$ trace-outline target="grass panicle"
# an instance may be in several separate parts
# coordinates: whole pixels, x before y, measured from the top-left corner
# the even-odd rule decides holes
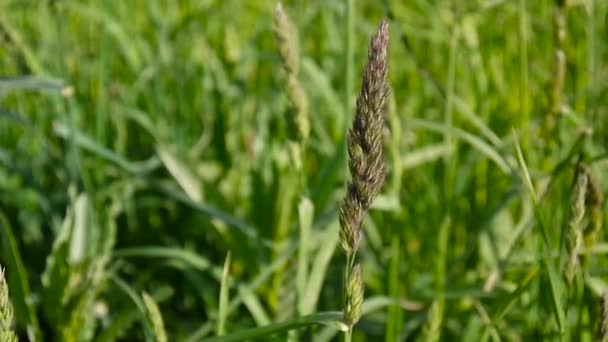
[[[278,46],[285,75],[286,87],[286,91],[290,106],[287,117],[290,154],[295,167],[298,169],[302,166],[302,145],[308,140],[310,133],[309,105],[308,98],[298,78],[300,65],[299,58],[299,41],[297,31],[294,25],[286,13],[280,1],[275,7],[274,16],[274,33],[277,46]]]
[[[595,244],[597,237],[603,226],[603,210],[605,197],[598,178],[591,168],[588,168],[588,188],[585,202],[587,211],[588,213],[589,221],[584,231],[585,244],[588,249]]]
[[[156,342],[167,342],[167,337],[161,312],[155,300],[147,293],[143,292],[142,294],[143,302],[148,318],[150,321]]]
[[[345,334],[345,340],[350,342],[353,325],[359,320],[361,313],[361,304],[363,300],[363,283],[360,265],[354,266],[355,258],[362,236],[362,222],[365,214],[374,199],[378,194],[385,181],[385,169],[383,157],[383,131],[385,119],[384,111],[389,92],[387,77],[388,68],[387,55],[389,37],[387,22],[382,22],[378,30],[372,37],[369,45],[368,56],[368,63],[364,70],[361,90],[356,102],[356,110],[352,126],[347,135],[348,164],[352,180],[347,184],[347,191],[341,206],[339,215],[340,229],[340,243],[347,257],[344,275],[344,321],[350,328]]]
[[[359,320],[361,316],[363,299],[364,299],[364,290],[362,274],[362,270],[360,264],[356,264],[352,269],[349,275],[348,281],[346,285],[346,305],[344,309],[344,323],[350,327],[356,324]]]
[[[578,253],[582,244],[583,230],[582,224],[585,214],[585,200],[587,192],[588,180],[588,174],[585,167],[579,166],[577,169],[577,173],[570,201],[570,216],[568,226],[566,245],[568,256],[564,272],[564,276],[569,286],[571,285],[578,269],[579,263]]]
[[[13,311],[11,303],[9,297],[8,289],[8,285],[6,281],[4,271],[2,267],[0,267],[0,342],[16,342],[17,338],[15,334],[12,330],[13,316]]]
[[[385,170],[383,156],[382,136],[385,118],[384,109],[389,93],[389,88],[387,79],[388,65],[387,58],[388,38],[388,24],[384,21],[370,41],[368,56],[369,61],[364,71],[361,91],[357,99],[355,118],[347,136],[348,164],[352,179],[347,186],[347,192],[340,209],[339,219],[341,227],[340,236],[340,244],[348,256],[356,254],[361,238],[362,221],[365,213],[379,192],[385,180]]]
[[[564,103],[564,90],[566,74],[566,62],[565,44],[567,36],[567,29],[566,25],[567,19],[567,2],[562,0],[556,0],[556,4],[553,16],[554,55],[552,75],[550,80],[549,103],[548,113],[545,119],[545,139],[547,139],[550,145],[555,143],[554,138],[555,131]]]
[[[440,302],[436,301],[433,301],[429,309],[427,314],[427,318],[428,324],[424,327],[423,334],[423,341],[428,342],[436,342],[440,340],[441,332],[441,325],[443,320],[441,311],[442,311]]]
[[[600,301],[600,316],[598,334],[598,341],[603,342],[608,342],[608,291],[602,294]]]

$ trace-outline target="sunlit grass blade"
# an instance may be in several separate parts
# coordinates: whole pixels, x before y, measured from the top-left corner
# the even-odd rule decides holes
[[[238,332],[221,337],[211,338],[205,339],[206,342],[221,342],[244,341],[280,333],[286,333],[287,331],[313,325],[329,325],[341,331],[346,331],[347,327],[342,322],[342,312],[320,312],[305,317],[297,318],[287,322],[277,323],[257,328],[242,330]]]
[[[307,280],[307,284],[305,292],[302,310],[302,314],[309,314],[313,312],[317,305],[321,292],[324,281],[327,275],[327,270],[333,254],[337,247],[339,234],[338,235],[339,226],[337,222],[333,222],[325,231],[320,234],[320,239],[322,242],[311,264],[311,273]]]
[[[243,302],[250,303],[254,303],[255,301],[254,292],[271,277],[273,273],[282,268],[295,253],[297,244],[293,244],[281,253],[272,263],[268,264],[261,268],[262,271],[249,283],[239,286],[238,294],[230,300],[230,303],[228,309],[228,314],[234,313]],[[185,341],[189,342],[198,341],[208,334],[214,327],[208,322],[200,327],[188,337]],[[257,323],[261,322],[261,317],[256,318],[254,317]],[[265,321],[270,322],[267,318]],[[252,311],[251,305],[249,308]]]
[[[314,205],[307,197],[303,197],[298,206],[299,230],[299,234],[298,259],[296,279],[298,314],[303,315],[310,313],[306,311],[306,301],[311,300],[306,294],[306,288],[309,275],[308,269],[309,265],[309,256],[311,244],[309,239],[311,234],[312,225],[314,217]]]
[[[73,143],[77,146],[95,154],[96,155],[111,162],[124,169],[125,171],[136,174],[142,174],[150,172],[158,168],[161,164],[160,160],[154,156],[147,160],[134,162],[130,161],[110,150],[98,144],[80,131],[72,131],[69,126],[58,122],[54,123],[54,131],[56,135],[64,139],[69,140],[74,139]]]
[[[457,149],[452,145],[447,145],[444,143],[438,143],[440,144],[431,145],[420,148],[412,151],[408,151],[401,159],[402,165],[403,170],[407,170],[415,168],[428,163],[436,161],[442,158],[447,157],[454,153]]]
[[[33,91],[38,91],[53,94],[60,94],[66,96],[73,94],[73,88],[66,83],[65,81],[57,79],[47,78],[32,76],[24,76],[20,77],[0,78],[0,92],[6,93],[10,91],[22,91],[26,90]]]
[[[158,305],[154,299],[150,295],[145,292],[142,293],[143,304],[146,310],[147,319],[149,320],[153,331],[154,337],[155,342],[167,342],[167,335],[165,330],[164,325],[163,319]]]
[[[226,257],[223,270],[220,288],[218,317],[217,328],[217,336],[223,336],[225,333],[225,329],[228,311],[228,300],[229,292],[228,277],[229,273],[231,256],[230,251]]]
[[[490,145],[480,138],[470,133],[458,128],[452,127],[447,127],[444,125],[421,119],[409,119],[409,125],[413,128],[425,129],[453,136],[466,142],[476,149],[482,154],[491,160],[498,166],[500,170],[507,174],[511,174],[513,170],[513,166],[508,163],[507,159],[500,154],[494,147]]]
[[[559,329],[562,334],[566,332],[567,326],[563,302],[567,296],[564,292],[564,287],[554,262],[548,259],[547,253],[551,250],[552,243],[546,228],[543,222],[541,209],[538,200],[522,151],[514,130],[515,144],[520,169],[531,196],[532,203],[533,203],[536,222],[540,229],[543,240],[544,249],[541,253],[543,256],[543,263],[547,269],[550,285],[553,307],[556,317]]]
[[[6,18],[0,16],[0,30],[7,39],[20,53],[30,73],[37,75],[43,75],[44,70],[40,61],[30,46],[26,44],[19,29],[15,28]]]
[[[190,199],[195,202],[200,202],[203,198],[201,182],[182,160],[166,146],[158,145],[156,149],[160,160],[161,160],[166,168]]]

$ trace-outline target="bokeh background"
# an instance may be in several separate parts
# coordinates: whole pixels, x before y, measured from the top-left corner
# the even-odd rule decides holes
[[[197,341],[216,334],[216,323],[225,316],[226,333],[291,320],[299,314],[341,310],[343,255],[337,243],[337,214],[348,177],[344,138],[352,119],[369,37],[384,18],[390,25],[389,78],[392,90],[387,111],[385,150],[388,180],[364,223],[365,235],[359,257],[363,265],[366,294],[363,317],[353,333],[356,341],[459,340],[594,340],[598,333],[600,296],[606,288],[605,234],[601,228],[593,241],[585,240],[577,280],[572,286],[560,275],[567,258],[572,185],[578,162],[587,163],[602,194],[606,180],[606,125],[608,77],[608,3],[602,0],[555,1],[551,0],[284,1],[284,8],[299,32],[300,70],[298,77],[308,98],[311,136],[305,148],[304,189],[294,186],[294,173],[287,146],[289,106],[280,55],[272,32],[275,1],[211,0],[147,1],[55,0],[1,0],[0,15],[0,263],[6,268],[18,335],[25,341],[131,341],[155,339],[141,296],[144,291],[158,304],[169,341]],[[333,326],[313,325],[290,337],[304,341],[327,341],[341,338]],[[228,288],[227,313],[220,315],[220,284]],[[583,218],[584,224],[605,216],[602,204],[597,215]],[[286,340],[283,331],[260,340]],[[223,266],[230,251],[229,269]]]

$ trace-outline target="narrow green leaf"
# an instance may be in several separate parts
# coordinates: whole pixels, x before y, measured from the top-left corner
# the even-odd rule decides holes
[[[495,322],[499,322],[506,314],[511,306],[520,298],[524,291],[526,291],[534,279],[536,279],[540,271],[540,267],[536,266],[528,273],[520,283],[516,290],[512,292],[506,297],[501,305],[494,311],[493,320]]]
[[[87,242],[88,236],[88,229],[90,229],[90,223],[88,220],[89,213],[88,199],[87,194],[83,193],[76,198],[74,205],[74,222],[70,238],[69,253],[69,262],[74,265],[80,264],[84,260],[86,253],[89,247]]]
[[[4,78],[0,79],[0,92],[3,92],[29,90],[38,91],[48,93],[56,93],[69,95],[72,90],[73,89],[62,80],[33,76],[21,76],[23,77]]]
[[[153,330],[154,336],[156,342],[167,342],[167,337],[161,312],[155,300],[149,295],[145,291],[142,294],[143,303],[146,309],[147,316],[149,320]]]
[[[510,174],[512,170],[512,166],[508,162],[495,148],[480,138],[459,128],[445,126],[445,125],[421,119],[410,119],[408,123],[410,127],[424,129],[453,136],[466,142],[495,163],[499,168],[502,171],[506,174]]]
[[[139,316],[144,328],[146,335],[146,340],[150,341],[154,340],[155,333],[150,321],[147,318],[147,313],[145,305],[141,299],[137,295],[135,291],[131,286],[116,275],[112,273],[111,278],[112,280],[117,286],[120,289],[132,300],[139,311]]]
[[[444,143],[438,143],[440,144],[431,145],[420,148],[409,152],[401,158],[402,166],[403,170],[412,169],[427,163],[435,161],[447,156],[451,155],[456,150],[453,145],[447,145]]]
[[[227,316],[229,289],[228,280],[231,255],[229,251],[225,260],[223,272],[221,282],[219,300],[219,310],[217,326],[217,335],[221,336],[225,334],[225,328],[226,324]]]
[[[514,130],[513,132],[517,155],[520,168],[530,192],[531,196],[537,223],[540,229],[543,240],[544,247],[542,252],[544,265],[547,270],[549,279],[554,311],[556,316],[560,332],[565,333],[567,323],[565,313],[561,299],[566,298],[564,293],[563,284],[554,264],[547,254],[551,249],[552,244],[548,233],[542,218],[542,214],[530,175],[518,140]]]
[[[181,260],[191,266],[202,271],[209,270],[212,266],[210,261],[203,257],[190,251],[178,248],[154,246],[149,247],[135,247],[115,250],[113,253],[113,258],[128,257],[164,258]]]
[[[296,278],[296,282],[298,301],[298,314],[303,315],[310,313],[306,312],[305,303],[308,299],[306,296],[306,287],[308,276],[308,272],[309,262],[308,257],[311,243],[310,242],[310,232],[311,232],[314,215],[314,206],[308,197],[303,197],[298,206],[299,228],[300,236],[299,234],[298,262]]]
[[[228,314],[235,312],[243,302],[244,302],[258,325],[268,325],[260,323],[264,318],[266,322],[270,322],[268,316],[261,316],[262,311],[258,312],[256,307],[259,305],[262,310],[261,304],[252,305],[260,302],[254,291],[264,284],[275,272],[283,267],[293,255],[296,251],[297,244],[293,243],[286,248],[272,263],[260,266],[261,271],[250,283],[238,286],[238,293],[231,301],[228,310]],[[214,329],[210,322],[206,322],[188,337],[184,341],[191,342],[200,340]]]
[[[277,323],[261,327],[239,331],[239,332],[221,337],[205,339],[206,342],[225,342],[249,340],[273,334],[282,333],[291,330],[307,326],[318,325],[328,325],[341,331],[345,331],[349,328],[342,322],[342,312],[322,312],[284,322]]]
[[[96,155],[113,163],[130,173],[141,174],[150,172],[158,168],[161,164],[160,160],[154,156],[147,160],[134,162],[130,161],[110,150],[100,145],[84,134],[78,131],[72,131],[68,126],[58,122],[54,123],[54,133],[65,140],[74,139],[73,143],[77,146],[95,154]]]
[[[187,167],[185,163],[181,160],[166,146],[158,145],[156,149],[160,159],[169,172],[189,198],[195,202],[201,202],[203,198],[202,189],[202,184],[195,174]]]
[[[305,314],[311,313],[315,310],[321,291],[323,282],[327,274],[327,269],[338,243],[339,232],[339,225],[337,221],[329,226],[320,236],[322,243],[312,263],[311,269],[315,271],[310,274],[308,280],[304,298],[306,299],[302,304],[302,313]]]

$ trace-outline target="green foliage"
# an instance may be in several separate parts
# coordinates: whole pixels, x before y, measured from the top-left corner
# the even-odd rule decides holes
[[[389,24],[388,87],[385,129],[374,134],[383,145],[387,181],[365,215],[357,260],[363,271],[354,284],[366,294],[356,309],[359,320],[352,332],[352,341],[453,340],[463,341],[528,340],[593,341],[607,336],[605,192],[607,186],[608,88],[608,2],[599,0],[434,1],[284,1],[279,19],[289,18],[289,36],[278,30],[276,1],[209,0],[145,1],[57,0],[4,0],[0,4],[0,256],[12,309],[10,328],[21,341],[199,341],[203,340],[336,341],[347,327],[342,319],[345,255],[339,246],[339,211],[348,180],[347,128],[351,127],[369,40],[383,19]],[[582,164],[586,182],[575,180]]]

